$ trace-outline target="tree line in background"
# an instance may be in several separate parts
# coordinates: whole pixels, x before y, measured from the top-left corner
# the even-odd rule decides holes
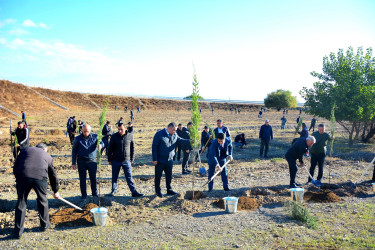
[[[362,47],[358,47],[356,54],[351,46],[345,51],[340,48],[337,54],[333,52],[323,58],[323,73],[311,72],[312,76],[318,78],[318,81],[313,84],[313,88],[304,87],[300,92],[301,96],[306,100],[305,104],[308,113],[317,116],[330,120],[333,118],[342,126],[349,136],[349,146],[353,145],[354,141],[360,139],[364,142],[368,142],[375,136],[375,59],[372,55],[372,48],[368,48],[365,53]],[[280,89],[269,94],[264,100],[266,108],[275,108],[279,110],[283,108],[291,108],[296,107],[297,102],[296,97],[292,96],[290,91]],[[334,117],[331,117],[334,112]]]

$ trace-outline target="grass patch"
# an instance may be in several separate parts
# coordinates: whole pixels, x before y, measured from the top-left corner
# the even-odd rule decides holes
[[[282,158],[273,158],[272,157],[271,162],[276,163],[277,162],[284,161],[284,159]]]
[[[283,205],[285,205],[286,209],[292,218],[304,223],[308,228],[317,229],[317,219],[311,215],[308,209],[304,207],[299,203],[292,201],[288,202],[287,202]]]

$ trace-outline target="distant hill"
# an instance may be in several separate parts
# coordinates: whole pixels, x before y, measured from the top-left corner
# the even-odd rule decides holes
[[[124,96],[92,94],[64,91],[60,91],[37,87],[29,87],[23,84],[13,82],[5,80],[0,80],[0,118],[8,117],[15,118],[15,115],[6,110],[10,110],[21,115],[21,110],[23,110],[28,114],[34,114],[54,112],[67,112],[67,110],[97,110],[104,106],[107,99],[110,108],[114,108],[116,104],[118,108],[123,110],[125,106],[137,108],[139,106],[143,109],[153,109],[151,110],[161,109],[166,110],[187,109],[191,107],[191,100],[175,100],[159,98],[134,97]],[[214,102],[202,101],[199,106],[203,109],[208,109],[213,106],[216,109],[223,109],[233,107],[241,108],[242,110],[249,109],[258,109],[259,104],[242,104],[236,103]]]

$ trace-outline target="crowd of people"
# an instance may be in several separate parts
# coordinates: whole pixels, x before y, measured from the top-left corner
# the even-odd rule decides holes
[[[116,124],[117,132],[113,131],[110,120],[102,128],[102,139],[98,144],[98,135],[93,133],[89,124],[79,120],[77,125],[75,116],[68,118],[67,127],[67,134],[72,145],[72,168],[78,171],[81,195],[81,199],[87,199],[86,175],[89,175],[92,196],[97,197],[97,149],[101,154],[105,153],[112,168],[112,184],[109,196],[115,196],[118,191],[118,179],[121,169],[124,171],[125,178],[132,197],[140,197],[144,195],[136,189],[132,175],[132,166],[135,154],[134,128],[131,121],[125,124],[122,117]],[[16,207],[14,236],[18,238],[22,235],[25,218],[27,197],[32,188],[37,194],[37,201],[42,231],[49,227],[48,204],[46,196],[47,190],[47,178],[49,178],[55,199],[59,198],[58,178],[54,169],[52,157],[47,153],[47,145],[41,143],[34,147],[29,147],[29,134],[26,122],[26,115],[22,112],[22,118],[15,131],[9,131],[18,138],[14,152],[15,162],[13,170],[16,178],[18,199]],[[155,133],[152,143],[152,163],[155,168],[154,188],[156,196],[160,197],[177,194],[172,187],[172,171],[175,160],[180,161],[182,156],[181,166],[183,175],[191,174],[189,167],[189,161],[192,151],[190,133],[190,122],[185,126],[171,122],[164,128]],[[327,143],[335,138],[327,133],[323,124],[318,124],[318,130],[314,131],[317,119],[313,117],[309,130],[304,122],[299,137],[295,139],[285,155],[289,168],[290,181],[289,188],[294,188],[301,185],[295,181],[298,168],[304,166],[303,157],[311,155],[310,175],[314,176],[316,165],[318,165],[318,173],[317,180],[321,180],[323,176],[324,164],[327,151]],[[229,191],[228,174],[226,162],[233,160],[233,149],[232,138],[229,128],[223,124],[222,120],[218,119],[216,128],[211,131],[206,125],[201,133],[201,146],[194,158],[198,160],[205,152],[208,164],[208,181],[218,170],[220,173],[224,191]],[[273,131],[270,122],[267,118],[259,130],[260,150],[260,157],[268,158],[270,143],[273,139]],[[234,145],[240,148],[246,147],[245,133],[235,135]],[[164,172],[166,179],[166,195],[161,191],[160,183]],[[208,192],[212,192],[214,183],[212,179],[208,184]],[[285,129],[286,119],[283,115],[281,128]],[[307,183],[313,181],[309,176]],[[375,182],[375,166],[373,180]],[[261,110],[260,116],[266,110]],[[311,128],[313,133],[309,135]]]

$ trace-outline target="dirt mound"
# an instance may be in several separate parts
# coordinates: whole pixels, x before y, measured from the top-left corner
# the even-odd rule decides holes
[[[237,209],[240,210],[253,210],[259,207],[259,206],[256,199],[248,197],[242,196],[240,197],[239,197]],[[212,203],[220,208],[225,209],[225,204],[223,199],[219,199]]]
[[[342,199],[334,193],[329,190],[324,190],[326,191],[314,192],[309,191],[304,194],[304,200],[310,202],[323,202],[321,203],[337,202],[342,201]]]
[[[50,221],[57,226],[89,226],[93,225],[92,215],[90,211],[93,208],[99,207],[96,204],[90,203],[83,207],[83,211],[76,209],[73,208],[69,208],[63,209],[50,216]]]
[[[177,212],[178,213],[187,214],[191,214],[199,212],[201,212],[202,208],[203,207],[199,204],[195,202],[183,199],[178,199],[174,204],[172,208],[172,210]]]
[[[184,198],[184,199],[193,200],[197,200],[203,198],[204,198],[207,196],[201,191],[186,191]]]

